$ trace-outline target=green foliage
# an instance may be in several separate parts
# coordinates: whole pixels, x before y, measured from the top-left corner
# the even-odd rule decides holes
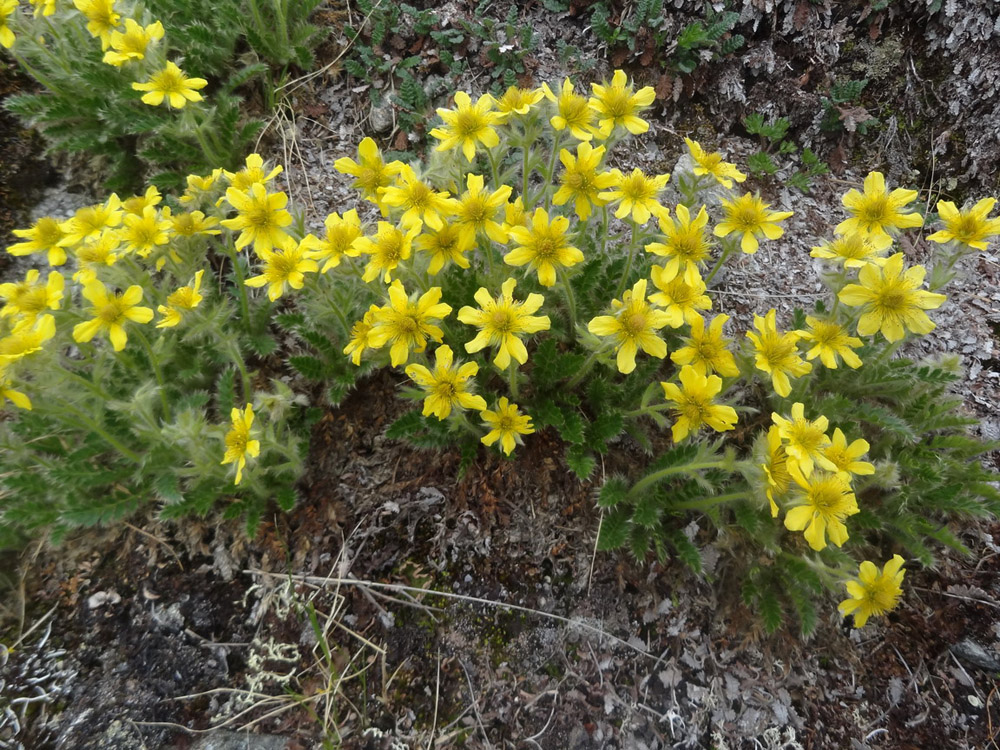
[[[769,121],[760,113],[753,113],[743,118],[743,124],[748,133],[758,137],[761,149],[747,158],[747,167],[750,174],[760,178],[774,177],[780,173],[785,184],[796,188],[805,194],[810,191],[813,177],[828,173],[828,165],[820,160],[810,149],[803,149],[800,155],[797,144],[788,137],[790,122],[785,117],[779,117]]]
[[[825,131],[834,133],[857,132],[862,135],[866,134],[868,128],[878,123],[860,104],[862,94],[868,83],[868,79],[849,79],[838,81],[832,85],[827,96],[820,97],[824,115],[819,126]]]

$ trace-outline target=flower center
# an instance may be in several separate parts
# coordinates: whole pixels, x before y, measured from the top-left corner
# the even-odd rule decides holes
[[[647,320],[646,315],[641,312],[636,311],[629,314],[621,320],[621,324],[624,331],[631,336],[635,336],[642,332],[647,326]]]
[[[879,224],[885,221],[888,209],[888,203],[887,198],[883,196],[879,196],[870,199],[862,209],[859,218],[870,224]]]
[[[116,298],[109,301],[99,309],[97,317],[107,325],[119,323],[124,319],[124,312],[120,300]]]

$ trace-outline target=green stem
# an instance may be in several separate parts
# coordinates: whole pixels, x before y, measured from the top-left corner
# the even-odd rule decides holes
[[[527,204],[528,197],[529,169],[530,158],[527,135],[525,133],[525,140],[522,145],[522,189],[521,196],[525,211],[528,211],[530,207]]]
[[[629,252],[626,266],[618,285],[614,298],[617,299],[621,297],[628,286],[628,282],[636,253],[636,248],[635,235],[638,230],[638,226],[634,220],[630,218],[630,223],[632,227],[631,240],[629,244]]]
[[[59,400],[58,404],[59,408],[51,413],[52,415],[64,422],[68,422],[91,431],[117,450],[123,456],[136,463],[141,463],[142,459],[141,455],[128,448],[117,439],[111,435],[93,419],[70,403]],[[76,420],[70,420],[66,418],[66,412],[71,412],[76,415]]]
[[[251,380],[243,357],[236,342],[235,338],[231,337],[227,339],[227,352],[240,373],[243,393],[245,403],[251,402],[252,390]]]
[[[563,266],[558,273],[564,288],[569,316],[569,333],[572,340],[576,335],[577,314],[575,297],[569,279],[568,274]]]
[[[149,341],[140,328],[134,327],[133,332],[142,345],[152,368],[159,387],[162,410],[162,417],[165,422],[168,419],[170,414],[165,382],[161,368],[154,354]]]
[[[508,376],[509,388],[512,398],[516,401],[519,397],[518,367],[518,363],[513,358],[508,367]]]
[[[250,323],[249,303],[245,283],[245,277],[239,262],[238,254],[234,246],[231,242],[227,244],[226,252],[232,263],[238,289],[241,312],[243,320],[244,329],[249,331]]]
[[[491,169],[492,185],[493,189],[498,189],[501,184],[499,170],[499,163],[496,154],[495,155],[496,148],[491,148],[486,150]]]
[[[468,432],[478,440],[480,439],[481,433],[468,419],[464,411],[457,410],[453,410],[452,414],[454,422],[460,426],[464,430]]]
[[[600,355],[607,351],[608,346],[604,346],[592,352],[590,356],[585,361],[576,374],[565,386],[565,390],[571,390],[575,387],[589,374]]]
[[[723,251],[716,263],[711,270],[708,275],[704,280],[705,285],[707,286],[715,276],[735,250],[736,246],[733,242],[726,241],[723,246]]]
[[[57,363],[52,362],[49,366],[53,366],[63,374],[71,378],[85,387],[99,397],[104,401],[109,401],[113,398],[97,384],[70,370]]]
[[[672,509],[685,510],[702,510],[720,504],[735,500],[746,499],[750,499],[751,495],[747,492],[736,492],[728,494],[672,503],[668,506]]]
[[[543,193],[546,186],[554,184],[554,171],[560,148],[562,135],[561,131],[556,131],[553,137],[552,152],[548,165],[547,173],[543,176]],[[551,210],[551,195],[550,199],[546,201],[547,210]]]
[[[643,407],[623,413],[623,416],[627,418],[632,417],[639,417],[651,413],[666,411],[676,408],[675,404],[665,403],[656,405]]]
[[[629,496],[635,496],[650,486],[671,476],[682,473],[690,473],[699,470],[718,468],[724,468],[728,463],[723,460],[692,463],[673,466],[660,470],[648,475],[635,484],[628,493]]]
[[[609,229],[609,213],[607,203],[601,207],[602,211],[601,236],[602,245],[601,248],[601,254],[602,258],[607,257],[607,252]]]

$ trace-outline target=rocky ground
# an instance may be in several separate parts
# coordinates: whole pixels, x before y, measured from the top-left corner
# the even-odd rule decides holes
[[[804,641],[791,632],[766,637],[731,583],[729,559],[692,525],[706,562],[707,578],[699,580],[678,563],[641,565],[593,550],[600,519],[591,484],[581,484],[564,467],[558,438],[543,431],[511,462],[490,457],[461,475],[456,453],[430,454],[384,439],[384,428],[401,413],[395,376],[380,372],[316,424],[302,502],[291,514],[274,516],[251,542],[235,526],[214,519],[164,526],[150,513],[114,530],[88,532],[54,550],[35,544],[11,565],[8,628],[0,659],[0,748],[52,748],[452,748],[982,748],[995,747],[1000,719],[1000,524],[985,523],[960,530],[971,558],[944,557],[938,569],[908,571],[905,601],[896,613],[859,631],[843,628],[832,597],[815,635]],[[664,83],[653,58],[599,45],[588,26],[587,3],[525,6],[518,18],[537,32],[522,82],[557,81],[567,74],[596,81],[618,64],[661,90],[652,130],[622,162],[658,171],[676,171],[686,133],[740,161],[755,149],[738,116],[753,111],[789,116],[796,140],[823,155],[834,169],[805,196],[780,189],[775,179],[754,183],[773,204],[796,209],[783,238],[734,263],[715,298],[740,329],[772,306],[783,320],[822,291],[808,249],[842,217],[838,196],[877,167],[894,183],[920,188],[928,201],[996,195],[998,165],[996,65],[1000,43],[987,0],[953,3],[932,14],[923,0],[887,6],[749,0],[738,7],[747,44],[738,54]],[[420,134],[399,129],[392,107],[370,108],[367,88],[389,81],[357,81],[340,69],[335,48],[326,71],[292,86],[260,148],[285,166],[285,187],[314,229],[328,212],[355,205],[346,183],[330,166],[368,133],[398,147],[416,147]],[[956,353],[968,374],[958,390],[988,438],[1000,437],[1000,361],[994,351],[1000,315],[999,257],[993,248],[969,260],[937,319],[939,328],[909,353]],[[855,104],[880,121],[865,139],[847,129],[831,134],[820,127],[821,100],[831,78],[868,77],[870,94]],[[678,29],[702,12],[699,4],[676,0],[667,21]],[[472,7],[452,2],[435,6],[446,19],[471,18]],[[458,81],[469,91],[480,91],[488,66]],[[552,53],[561,43],[579,51],[565,60]],[[906,254],[919,261],[928,249],[916,244]],[[613,461],[630,460],[626,443]],[[404,49],[416,42],[400,29]]]

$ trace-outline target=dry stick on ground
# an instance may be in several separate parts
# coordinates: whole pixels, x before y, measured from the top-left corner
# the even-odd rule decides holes
[[[469,688],[471,701],[477,724],[480,730],[488,748],[492,750],[493,746],[490,741],[481,717],[478,706],[478,700],[476,694],[475,689],[468,671],[463,661],[458,658],[458,662],[464,673]]]
[[[468,596],[430,589],[426,589],[398,584],[390,584],[351,578],[341,578],[335,579],[304,575],[288,575],[287,577],[312,585],[327,583],[356,586],[360,588],[380,589],[402,593],[422,594],[489,606],[536,615],[558,621],[568,625],[586,630],[602,638],[610,639],[641,655],[656,660],[656,655],[636,646],[629,642],[581,620],[569,618],[535,609],[478,597]],[[273,573],[257,569],[246,569],[244,573],[254,575],[263,575],[284,578],[287,574]],[[399,604],[410,605],[406,600],[396,600]]]
[[[152,540],[165,547],[174,558],[182,572],[185,570],[180,558],[176,552],[170,544],[149,532],[137,527],[127,521],[123,521],[124,525],[135,532]]]

